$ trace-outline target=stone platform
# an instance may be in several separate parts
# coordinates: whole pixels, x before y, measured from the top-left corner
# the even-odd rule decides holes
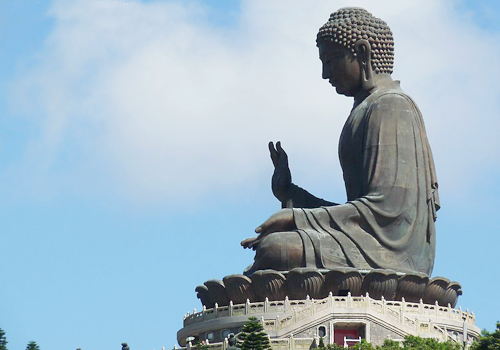
[[[278,350],[309,350],[314,340],[318,341],[319,337],[323,337],[325,344],[340,343],[345,338],[363,338],[375,345],[381,345],[385,339],[402,340],[407,334],[444,341],[450,340],[463,344],[464,338],[467,342],[480,336],[480,329],[475,326],[475,316],[467,310],[455,309],[450,306],[441,306],[437,303],[431,304],[408,302],[404,300],[398,301],[379,300],[371,298],[368,294],[364,296],[333,296],[331,292],[326,298],[318,299],[290,300],[286,298],[280,301],[247,302],[242,304],[234,304],[230,302],[228,306],[219,307],[217,303],[213,309],[204,308],[201,312],[196,311],[184,317],[184,327],[176,333],[179,345],[188,347],[198,341],[208,341],[210,348],[227,349],[227,338],[230,333],[237,334],[249,317],[256,317],[262,321],[265,330],[270,337],[273,349]],[[193,342],[187,342],[188,337]]]

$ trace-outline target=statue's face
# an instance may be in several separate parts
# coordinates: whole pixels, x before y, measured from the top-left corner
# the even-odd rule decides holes
[[[322,74],[323,79],[328,79],[331,85],[336,88],[337,93],[349,96],[354,96],[362,89],[361,80],[361,71],[358,61],[351,51],[343,46],[332,42],[326,42],[326,41],[319,44],[319,55],[323,65]]]

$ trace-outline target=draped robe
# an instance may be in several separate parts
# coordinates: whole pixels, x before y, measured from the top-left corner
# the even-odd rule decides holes
[[[433,268],[435,252],[435,221],[439,203],[435,168],[421,113],[413,100],[400,89],[397,81],[389,88],[375,91],[362,100],[356,102],[344,126],[339,143],[339,154],[348,200],[345,204],[322,206],[327,202],[309,195],[317,204],[313,207],[294,208],[293,213],[296,231],[271,233],[257,246],[255,262],[246,273],[251,273],[258,269],[283,267],[287,269],[295,267],[286,261],[301,239],[303,248],[302,255],[302,266],[321,268],[352,267],[363,269],[385,268],[401,272],[421,272],[430,275]]]
[[[375,91],[354,107],[344,126],[339,143],[339,154],[348,200],[345,204],[311,209],[294,208],[294,220],[304,247],[305,265],[326,268],[349,266],[362,269],[387,268],[403,272],[422,272],[430,275],[434,264],[435,248],[435,226],[436,212],[439,208],[437,182],[433,160],[421,113],[412,99],[403,92],[396,81],[391,89]]]

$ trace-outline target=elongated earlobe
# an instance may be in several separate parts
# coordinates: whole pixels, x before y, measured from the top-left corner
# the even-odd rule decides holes
[[[355,49],[357,54],[358,62],[360,63],[361,73],[361,78],[362,88],[367,91],[371,91],[377,87],[373,78],[373,72],[371,64],[371,47],[368,41],[364,39],[360,39],[355,44]]]

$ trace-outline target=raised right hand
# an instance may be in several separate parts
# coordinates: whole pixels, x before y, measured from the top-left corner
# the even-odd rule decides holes
[[[289,192],[291,188],[292,183],[291,174],[288,163],[288,158],[286,153],[281,146],[280,140],[278,141],[275,149],[273,142],[269,142],[269,148],[270,154],[273,164],[275,168],[272,178],[272,190],[275,197],[283,203],[286,203],[290,198]]]

